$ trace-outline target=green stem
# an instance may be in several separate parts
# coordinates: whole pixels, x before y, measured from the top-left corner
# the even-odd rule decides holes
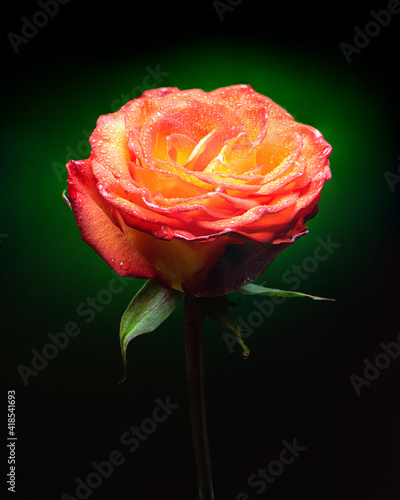
[[[202,343],[204,314],[193,297],[186,295],[184,300],[185,318],[185,334],[186,356],[188,388],[191,420],[194,448],[196,460],[198,482],[199,486],[199,496],[200,500],[214,500],[212,483],[210,454],[209,449],[206,416],[204,382],[203,353],[203,347]]]

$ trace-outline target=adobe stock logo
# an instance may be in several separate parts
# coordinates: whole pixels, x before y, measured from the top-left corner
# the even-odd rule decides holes
[[[350,63],[353,54],[358,54],[370,44],[371,38],[377,37],[380,33],[382,28],[386,28],[389,24],[391,22],[392,16],[400,13],[400,0],[388,0],[387,9],[383,9],[377,12],[373,10],[370,11],[370,15],[373,19],[366,23],[363,30],[357,26],[353,28],[355,33],[353,41],[354,45],[352,45],[346,42],[341,42],[339,46],[347,62]]]
[[[225,12],[232,12],[235,8],[236,7],[241,4],[243,0],[228,0],[224,1],[220,0],[213,0],[213,6],[221,22],[224,21]]]
[[[286,285],[291,285],[289,290],[294,292],[300,289],[302,283],[310,277],[318,269],[320,264],[328,259],[341,244],[333,241],[330,234],[324,239],[317,237],[316,242],[319,243],[315,247],[311,255],[304,258],[300,265],[294,264],[282,274],[281,281]],[[259,328],[264,323],[265,319],[270,317],[274,312],[275,308],[286,301],[288,297],[272,296],[272,297],[257,299],[253,300],[253,309],[247,316],[246,320],[239,316],[236,316],[236,320],[241,332],[242,339],[246,339],[251,336],[255,328]],[[231,354],[235,352],[235,348],[238,343],[236,336],[230,331],[223,332],[223,338]]]
[[[126,459],[126,451],[125,453],[119,449],[114,449],[109,453],[105,459],[100,462],[94,461],[91,462],[91,469],[84,479],[80,477],[75,478],[75,487],[74,496],[67,493],[62,493],[61,500],[86,500],[103,484],[104,480],[110,478],[116,468],[125,463]],[[136,452],[143,442],[147,441],[150,436],[156,432],[160,424],[164,423],[181,405],[172,403],[168,395],[164,401],[159,398],[155,399],[156,406],[154,408],[151,417],[144,418],[139,425],[134,425],[128,430],[123,433],[120,438],[120,443],[131,453]],[[132,498],[136,498],[134,494]]]
[[[400,357],[400,332],[397,337],[397,341],[390,342],[386,344],[382,342],[379,345],[382,351],[376,355],[373,362],[366,358],[363,361],[365,366],[363,372],[364,378],[355,374],[350,375],[349,379],[358,397],[361,393],[361,388],[364,386],[368,387],[375,380],[379,377],[382,371],[387,369],[391,364],[392,361]]]
[[[307,448],[304,446],[299,446],[297,443],[297,437],[290,444],[287,440],[282,441],[283,448],[279,454],[279,458],[271,460],[268,464],[266,468],[259,467],[256,472],[250,475],[247,480],[247,485],[252,488],[254,488],[257,495],[260,495],[265,492],[268,484],[272,484],[278,476],[282,474],[287,466],[291,464],[299,457],[301,452],[304,452]],[[235,500],[251,500],[251,497],[245,492],[240,492],[235,498]]]
[[[388,170],[384,172],[384,177],[392,193],[394,193],[396,189],[396,187],[395,189],[396,184],[400,183],[400,162],[397,167],[397,170],[398,174],[396,174]],[[400,160],[400,154],[397,158],[397,160]]]
[[[68,321],[65,325],[64,330],[54,334],[51,332],[47,334],[47,339],[51,340],[39,349],[31,349],[32,357],[28,365],[20,364],[17,366],[17,370],[20,375],[25,386],[28,386],[31,377],[35,377],[47,367],[50,361],[54,360],[58,355],[62,351],[68,346],[71,339],[78,336],[83,331],[76,321]],[[84,319],[84,323],[89,324],[96,318],[97,314],[103,312],[106,307],[112,302],[115,296],[123,291],[125,287],[129,285],[129,280],[121,277],[112,270],[112,277],[109,281],[106,287],[102,288],[93,296],[89,296],[78,304],[75,310],[76,315]]]
[[[41,9],[36,11],[30,19],[25,16],[21,17],[22,25],[20,35],[13,32],[8,32],[7,37],[10,42],[13,49],[16,54],[20,51],[20,45],[26,45],[30,40],[36,36],[39,31],[39,29],[44,27],[48,24],[49,20],[57,15],[60,9],[60,5],[66,5],[71,0],[39,0],[38,4]]]

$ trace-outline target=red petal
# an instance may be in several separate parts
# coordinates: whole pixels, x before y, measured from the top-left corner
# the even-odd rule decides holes
[[[146,258],[138,249],[134,242],[130,239],[112,222],[110,208],[97,191],[95,185],[95,180],[90,170],[89,160],[83,161],[72,161],[67,165],[69,175],[68,182],[68,193],[72,208],[83,240],[91,246],[119,275],[140,278],[155,278],[154,270]]]

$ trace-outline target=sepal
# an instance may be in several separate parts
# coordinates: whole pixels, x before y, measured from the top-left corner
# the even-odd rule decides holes
[[[250,352],[249,348],[244,343],[241,336],[241,330],[235,319],[231,314],[228,307],[233,304],[228,301],[226,294],[225,296],[201,298],[196,299],[205,314],[216,321],[224,327],[229,329],[235,336],[237,341],[243,350],[242,356],[245,358],[249,357]]]
[[[251,283],[240,288],[236,291],[243,294],[252,295],[275,296],[287,297],[291,298],[296,297],[303,297],[310,298],[314,300],[320,300],[335,301],[335,299],[316,296],[311,295],[299,292],[283,290],[271,288],[264,287],[264,286]]]

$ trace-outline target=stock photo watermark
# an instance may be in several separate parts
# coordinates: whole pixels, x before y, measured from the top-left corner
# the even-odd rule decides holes
[[[140,97],[146,90],[150,90],[159,87],[162,82],[171,74],[160,69],[160,64],[157,64],[154,69],[148,65],[144,68],[146,72],[142,80],[141,85],[134,86],[128,95],[123,93],[116,99],[111,103],[111,111],[114,112],[118,110],[127,102],[133,99]]]
[[[218,0],[213,0],[212,4],[221,22],[224,20],[225,14],[227,12],[231,12],[244,1],[242,0],[224,0],[226,1]]]
[[[9,467],[7,475],[7,479],[8,491],[15,493],[16,491],[16,443],[17,439],[16,432],[16,394],[15,390],[8,390],[8,417],[7,440],[7,463]]]
[[[358,54],[369,45],[372,39],[378,36],[381,32],[382,28],[386,28],[392,20],[392,15],[400,14],[400,0],[389,0],[386,8],[378,11],[372,10],[368,13],[372,19],[365,24],[363,28],[356,26],[352,29],[354,30],[353,44],[342,41],[339,46],[347,62],[350,63],[354,54]]]
[[[127,102],[142,95],[146,90],[150,90],[158,87],[170,74],[170,73],[161,70],[160,64],[156,64],[153,68],[148,65],[144,68],[146,73],[143,77],[141,84],[133,87],[128,94],[123,93],[110,104],[110,111],[114,112],[121,108]],[[88,158],[91,151],[91,147],[88,141],[92,133],[85,129],[81,131],[83,138],[74,146],[67,145],[65,148],[66,154],[64,163],[57,161],[52,161],[51,166],[59,182],[65,182],[67,178],[68,174],[65,166],[72,158],[76,159],[81,158]]]
[[[252,473],[247,480],[247,485],[251,488],[255,489],[255,494],[260,495],[266,491],[268,484],[272,484],[278,476],[282,474],[287,466],[293,463],[300,455],[303,452],[307,449],[305,446],[298,446],[296,437],[291,443],[285,440],[282,443],[283,447],[279,454],[277,459],[271,460],[265,468],[259,467],[256,472]],[[235,500],[249,500],[252,498],[245,492],[241,492],[236,496]]]
[[[66,164],[73,158],[85,158],[89,157],[91,150],[90,145],[88,141],[90,136],[92,132],[90,132],[85,129],[84,128],[81,132],[84,138],[77,143],[73,148],[69,145],[65,146],[66,154],[65,159],[65,163],[61,163],[57,161],[52,162],[51,166],[59,182],[65,182],[67,178],[68,174],[66,167]]]
[[[26,15],[21,18],[22,25],[18,33],[12,32],[7,33],[7,37],[16,55],[20,50],[20,46],[28,44],[38,33],[40,29],[44,28],[48,23],[50,19],[55,17],[59,13],[60,7],[66,5],[71,0],[39,0],[38,3],[39,8],[29,19]]]
[[[316,238],[317,245],[314,249],[313,254],[304,258],[300,265],[294,264],[281,275],[281,281],[287,285],[291,285],[290,291],[297,291],[301,286],[302,282],[308,279],[318,268],[320,264],[328,259],[341,244],[333,241],[330,234],[324,239],[320,237]],[[255,329],[260,327],[264,323],[265,319],[270,317],[273,313],[276,306],[285,302],[287,297],[274,296],[267,298],[260,298],[253,300],[254,309],[249,313],[245,319],[239,316],[236,317],[237,324],[242,331],[241,338],[246,339],[251,336]],[[236,336],[232,333],[227,331],[223,333],[223,337],[230,353],[233,353],[238,344]]]
[[[394,193],[396,189],[396,185],[400,182],[400,161],[397,167],[397,169],[398,175],[390,171],[389,170],[384,173],[384,177],[392,193]],[[397,158],[397,160],[400,160],[400,154]]]
[[[74,496],[67,493],[62,493],[61,500],[86,500],[92,495],[94,490],[98,489],[102,485],[104,480],[110,478],[113,473],[115,468],[125,464],[126,458],[121,450],[115,449],[110,452],[105,460],[100,462],[92,461],[90,473],[83,479],[80,477],[75,478],[75,485]],[[146,441],[150,435],[155,433],[160,423],[164,423],[181,405],[172,403],[168,395],[164,401],[159,398],[155,398],[156,405],[152,412],[151,416],[142,420],[139,426],[132,426],[120,436],[120,442],[129,453],[133,453],[138,450],[142,443]]]
[[[350,375],[349,379],[358,397],[361,393],[361,388],[370,386],[372,382],[376,380],[384,370],[386,370],[391,364],[395,360],[400,356],[400,332],[395,340],[386,344],[382,342],[379,345],[381,351],[376,355],[372,361],[366,358],[363,361],[364,364],[363,377],[359,375],[353,374]]]
[[[31,350],[32,357],[28,365],[18,364],[17,369],[25,386],[29,385],[31,377],[36,377],[48,366],[49,362],[55,359],[69,344],[71,339],[78,336],[83,330],[76,321],[71,320],[65,323],[64,330],[54,334],[51,332],[47,334],[48,342],[39,349],[35,348]],[[75,312],[78,317],[83,319],[84,323],[89,324],[94,320],[97,314],[102,312],[113,300],[115,296],[122,292],[129,283],[129,280],[121,277],[113,272],[113,276],[109,281],[106,287],[99,290],[95,296],[89,296],[77,305]]]

